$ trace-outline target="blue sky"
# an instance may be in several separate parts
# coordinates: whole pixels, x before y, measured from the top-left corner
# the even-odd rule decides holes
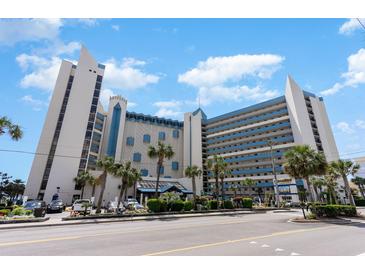
[[[129,110],[177,119],[182,119],[183,112],[195,110],[200,99],[203,110],[211,117],[284,94],[286,75],[290,74],[303,89],[323,96],[340,153],[346,158],[365,155],[365,113],[363,105],[365,101],[365,32],[355,19],[227,19],[115,19],[111,20],[75,19],[30,20],[0,19],[0,47],[1,115],[6,115],[24,128],[24,138],[18,142],[11,141],[6,135],[0,137],[0,149],[21,150],[35,152],[61,59],[77,60],[81,44],[85,45],[98,61],[107,65],[105,80],[103,84],[103,102],[111,94],[119,94],[129,100]],[[27,179],[34,155],[0,152],[0,171],[7,172],[16,178]]]

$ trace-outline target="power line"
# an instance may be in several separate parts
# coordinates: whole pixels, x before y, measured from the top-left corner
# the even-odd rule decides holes
[[[359,23],[364,29],[365,31],[365,26],[361,21],[359,18],[356,18]]]

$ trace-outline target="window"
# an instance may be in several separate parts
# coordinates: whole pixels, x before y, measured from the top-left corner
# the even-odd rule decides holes
[[[172,162],[172,170],[178,170],[179,168],[179,163],[177,162]]]
[[[146,169],[141,169],[140,174],[141,172],[141,176],[148,176],[148,170]]]
[[[126,145],[127,144],[129,146],[133,146],[134,144],[134,138],[132,137],[127,137]]]
[[[161,166],[160,169],[160,175],[164,174],[164,166]]]
[[[133,156],[133,161],[136,162],[140,162],[141,160],[141,154],[137,152],[138,153],[134,153]]]
[[[179,130],[178,131],[177,129],[173,130],[173,134],[172,132],[173,138],[179,138]]]
[[[143,142],[146,143],[150,143],[151,139],[151,138],[149,134],[145,134],[143,137]]]
[[[165,132],[159,132],[158,139],[161,140],[165,140]]]

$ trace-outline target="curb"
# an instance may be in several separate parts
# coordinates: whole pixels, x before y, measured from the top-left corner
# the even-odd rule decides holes
[[[12,224],[25,223],[31,223],[35,222],[36,223],[48,221],[51,218],[49,217],[40,217],[40,218],[22,219],[3,220],[0,221],[0,228],[2,224],[3,225]]]
[[[308,224],[321,223],[338,224],[340,225],[345,224],[357,223],[358,222],[353,222],[350,220],[343,219],[337,220],[321,220],[315,219],[311,220],[307,219],[306,221],[302,220],[289,219],[288,222],[293,223]]]
[[[122,222],[139,221],[146,221],[155,220],[168,219],[191,218],[201,217],[220,216],[225,216],[241,214],[262,214],[267,212],[240,211],[242,212],[232,212],[214,213],[207,215],[183,215],[179,216],[175,215],[175,216],[170,215],[166,216],[158,216],[144,217],[146,216],[140,217],[137,216],[133,217],[125,217],[122,219],[110,219],[112,218],[101,220],[95,219],[83,221],[73,221],[69,222],[65,221],[64,223],[44,224],[26,225],[21,226],[3,227],[2,228],[0,224],[0,230],[15,229],[34,228],[56,226],[79,225],[91,224],[106,223]]]

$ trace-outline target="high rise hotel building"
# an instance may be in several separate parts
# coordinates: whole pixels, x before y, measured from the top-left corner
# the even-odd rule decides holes
[[[84,46],[77,65],[67,61],[62,62],[31,170],[26,187],[25,195],[33,199],[43,199],[49,203],[55,193],[68,204],[80,197],[81,190],[76,187],[73,180],[81,170],[91,170],[96,176],[101,173],[96,168],[96,160],[109,155],[117,161],[131,161],[133,165],[141,171],[143,181],[138,183],[135,189],[128,189],[128,196],[135,196],[139,199],[151,195],[154,191],[157,170],[155,159],[150,159],[147,155],[148,145],[156,145],[158,140],[171,145],[175,153],[173,158],[164,162],[161,172],[160,192],[173,191],[190,194],[192,189],[190,179],[184,177],[184,170],[187,166],[196,165],[203,169],[203,176],[197,179],[197,194],[210,194],[213,180],[203,164],[214,155],[221,155],[229,165],[230,174],[224,179],[225,195],[230,196],[236,194],[256,193],[260,195],[273,191],[273,170],[272,159],[274,159],[281,199],[298,201],[298,186],[303,185],[303,181],[291,179],[283,170],[284,152],[296,145],[307,144],[313,148],[324,153],[328,161],[337,160],[339,156],[324,104],[323,99],[301,89],[291,77],[287,78],[285,94],[280,97],[211,118],[208,118],[200,108],[193,112],[185,112],[183,121],[174,120],[127,111],[127,100],[119,96],[110,97],[108,109],[104,109],[99,100],[103,79],[105,66],[96,62]],[[108,176],[104,198],[106,202],[115,199],[119,192],[120,179]],[[250,189],[241,184],[245,178],[252,178],[257,184]],[[86,186],[84,197],[91,197],[91,186]]]

